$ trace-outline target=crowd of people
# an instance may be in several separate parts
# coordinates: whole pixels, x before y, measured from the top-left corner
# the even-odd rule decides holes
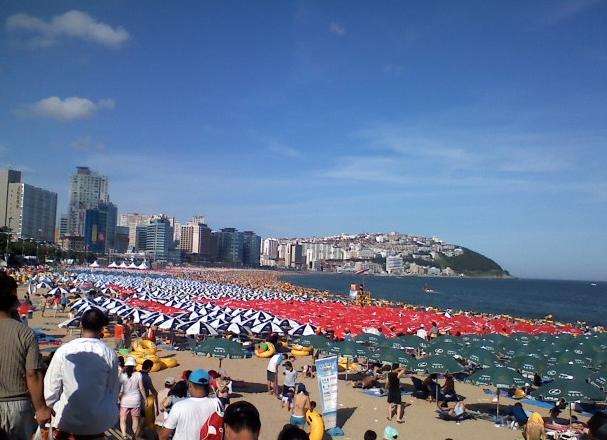
[[[130,357],[122,358],[102,340],[103,331],[109,322],[105,313],[95,308],[85,311],[81,318],[82,335],[58,348],[50,358],[44,359],[40,353],[34,332],[20,321],[16,281],[5,272],[0,271],[0,439],[30,439],[37,435],[41,438],[51,435],[53,439],[105,439],[105,432],[118,427],[125,438],[131,434],[136,438],[152,436],[161,439],[257,439],[261,431],[261,417],[255,406],[245,401],[230,402],[231,382],[225,373],[203,370],[186,371],[179,381],[168,377],[162,390],[156,390],[150,377],[151,361],[142,362],[141,371],[136,371],[136,360]],[[308,439],[312,420],[323,420],[300,378],[299,374],[312,374],[309,369],[295,370],[292,357],[278,352],[269,361],[267,369],[268,392],[278,397],[283,408],[290,413],[290,422],[280,431],[279,440]],[[426,399],[436,400],[442,415],[458,420],[466,413],[466,406],[457,398],[453,378],[447,375],[443,385],[439,385],[435,376],[430,375],[421,382],[420,390],[426,390]],[[384,372],[378,367],[373,376],[375,386],[380,376],[384,380],[388,406],[387,420],[404,423],[406,403],[401,398],[401,379],[406,371],[397,367]],[[515,421],[521,426],[527,440],[541,439],[547,434],[543,424],[535,414],[523,417]],[[598,412],[587,424],[588,439],[607,440],[607,415]],[[399,439],[399,431],[389,424],[383,432],[383,439]],[[364,433],[349,433],[355,438],[376,439],[378,434],[370,430]],[[432,327],[425,337],[432,338],[439,330]],[[153,408],[153,418],[149,419],[149,407]]]

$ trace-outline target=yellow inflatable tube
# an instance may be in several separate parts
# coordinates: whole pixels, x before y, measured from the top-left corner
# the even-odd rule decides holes
[[[266,342],[268,343],[264,343],[267,345],[268,349],[264,351],[261,350],[261,345],[257,348],[255,349],[255,353],[257,357],[262,358],[268,358],[272,356],[276,353],[276,349],[274,345],[272,343]]]
[[[306,415],[306,419],[310,427],[309,440],[322,440],[325,432],[325,428],[324,421],[322,417],[318,412],[314,411],[307,411]]]

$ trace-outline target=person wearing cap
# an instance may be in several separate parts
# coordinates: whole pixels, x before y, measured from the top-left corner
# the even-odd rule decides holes
[[[182,440],[199,440],[201,429],[206,422],[214,413],[223,411],[220,401],[214,397],[209,397],[210,383],[210,377],[207,370],[199,369],[191,373],[188,380],[188,388],[190,397],[175,403],[172,407],[170,412],[159,434],[160,440],[168,440],[171,438]]]
[[[118,420],[118,409],[117,403],[120,386],[118,374],[118,362],[116,353],[101,341],[104,326],[109,322],[106,316],[100,309],[94,308],[85,311],[81,318],[82,336],[60,346],[56,351],[45,375],[44,386],[46,402],[55,412],[51,425],[56,433],[56,439],[71,436],[85,436],[89,439],[104,438],[104,432],[115,425]]]
[[[384,430],[383,437],[384,440],[394,440],[398,439],[399,435],[399,433],[397,429],[391,426],[386,426]]]
[[[160,404],[158,410],[159,410],[155,420],[155,425],[158,427],[162,427],[166,418],[168,414],[164,407],[164,401],[168,396],[169,392],[175,384],[175,379],[172,377],[166,377],[164,384],[164,388],[159,391],[157,397]]]

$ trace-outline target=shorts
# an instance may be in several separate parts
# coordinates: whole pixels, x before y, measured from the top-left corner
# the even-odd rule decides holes
[[[7,436],[6,438],[18,440],[29,440],[36,431],[37,427],[34,416],[34,410],[30,400],[23,399],[12,401],[0,401],[0,437]]]
[[[276,378],[276,373],[271,371],[267,370],[267,381],[270,382],[274,382]]]
[[[128,416],[129,414],[133,417],[139,417],[141,413],[140,408],[141,407],[132,408],[122,407],[121,405],[120,410],[120,416]]]
[[[305,418],[306,417],[302,416],[291,415],[290,422],[291,424],[296,426],[303,427],[305,426]]]

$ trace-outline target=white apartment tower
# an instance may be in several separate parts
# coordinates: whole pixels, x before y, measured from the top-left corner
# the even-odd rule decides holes
[[[70,197],[68,217],[68,227],[69,235],[76,236],[84,236],[85,217],[87,209],[94,209],[98,208],[100,203],[109,203],[108,185],[108,181],[107,177],[94,172],[89,167],[77,167],[77,172],[71,176]]]

